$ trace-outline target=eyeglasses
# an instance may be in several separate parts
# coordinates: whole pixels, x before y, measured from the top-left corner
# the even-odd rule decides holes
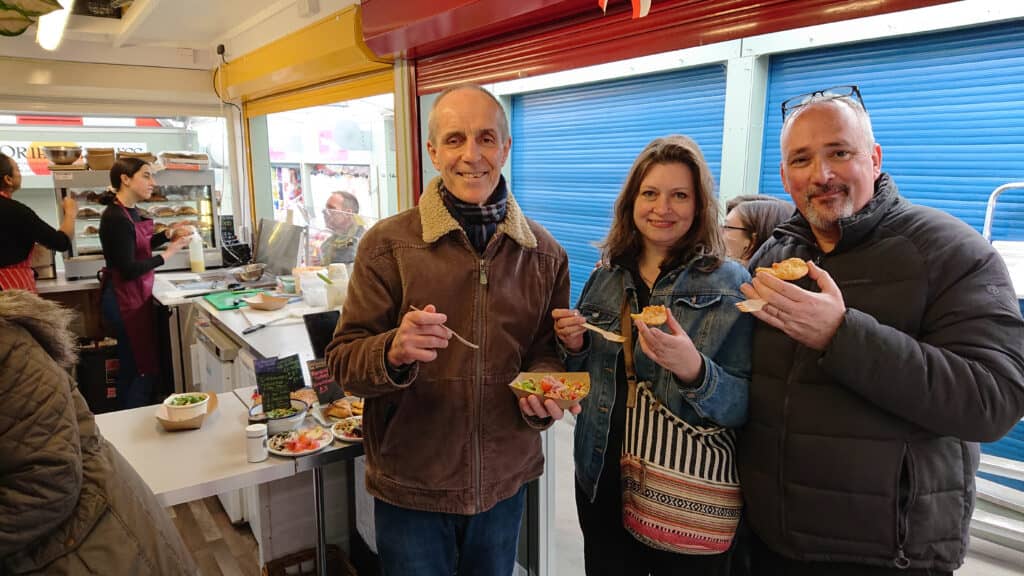
[[[844,85],[842,86],[836,86],[792,97],[782,102],[781,106],[783,121],[795,110],[812,103],[844,98],[856,98],[862,109],[866,110],[858,85]]]
[[[331,216],[352,215],[355,213],[347,210],[331,209],[326,209],[326,208],[322,210],[322,214],[325,218]]]
[[[721,226],[722,230],[734,230],[741,231],[746,233],[750,233],[751,232],[747,229],[743,227],[733,226],[724,224]]]

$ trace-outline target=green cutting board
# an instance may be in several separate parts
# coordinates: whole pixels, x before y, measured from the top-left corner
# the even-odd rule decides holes
[[[206,295],[202,297],[218,310],[232,310],[248,305],[240,300],[242,299],[265,291],[261,289],[252,289],[254,290],[232,291],[220,292]]]

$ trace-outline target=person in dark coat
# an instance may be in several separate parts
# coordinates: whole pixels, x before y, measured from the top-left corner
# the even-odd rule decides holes
[[[1024,416],[1024,324],[1006,267],[991,245],[967,224],[939,210],[912,204],[901,196],[892,177],[881,170],[882,153],[856,86],[814,92],[786,102],[781,140],[781,178],[799,213],[778,228],[750,262],[752,270],[792,257],[807,261],[808,275],[790,283],[759,270],[744,294],[768,302],[756,315],[749,419],[740,443],[740,472],[748,522],[754,533],[752,565],[756,574],[950,574],[962,564],[968,545],[980,443],[998,440]]]

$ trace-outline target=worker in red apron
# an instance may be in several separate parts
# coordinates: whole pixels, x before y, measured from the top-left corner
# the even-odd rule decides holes
[[[153,392],[160,379],[159,353],[152,293],[154,270],[188,244],[190,233],[189,227],[176,222],[165,231],[154,234],[154,220],[137,207],[137,203],[149,201],[154,185],[153,171],[147,162],[134,158],[123,158],[116,161],[110,172],[110,182],[116,193],[107,192],[100,201],[108,205],[101,218],[99,234],[107,266],[101,271],[103,315],[115,332],[118,340],[119,375],[116,389],[121,409],[147,405],[153,401]],[[152,250],[170,242],[162,255],[153,255]]]
[[[71,249],[71,238],[74,232],[77,203],[70,197],[64,199],[63,206],[64,216],[60,229],[55,229],[44,221],[27,206],[13,199],[12,195],[20,189],[22,180],[20,170],[14,159],[0,152],[0,290],[23,290],[36,291],[36,278],[30,264],[31,254],[36,242],[56,251],[66,251]]]

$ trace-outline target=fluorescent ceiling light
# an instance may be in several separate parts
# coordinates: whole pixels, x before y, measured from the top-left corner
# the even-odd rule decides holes
[[[37,24],[37,41],[41,47],[46,50],[53,51],[57,49],[61,42],[68,18],[71,12],[75,0],[58,0],[63,9],[55,11],[39,17]]]

